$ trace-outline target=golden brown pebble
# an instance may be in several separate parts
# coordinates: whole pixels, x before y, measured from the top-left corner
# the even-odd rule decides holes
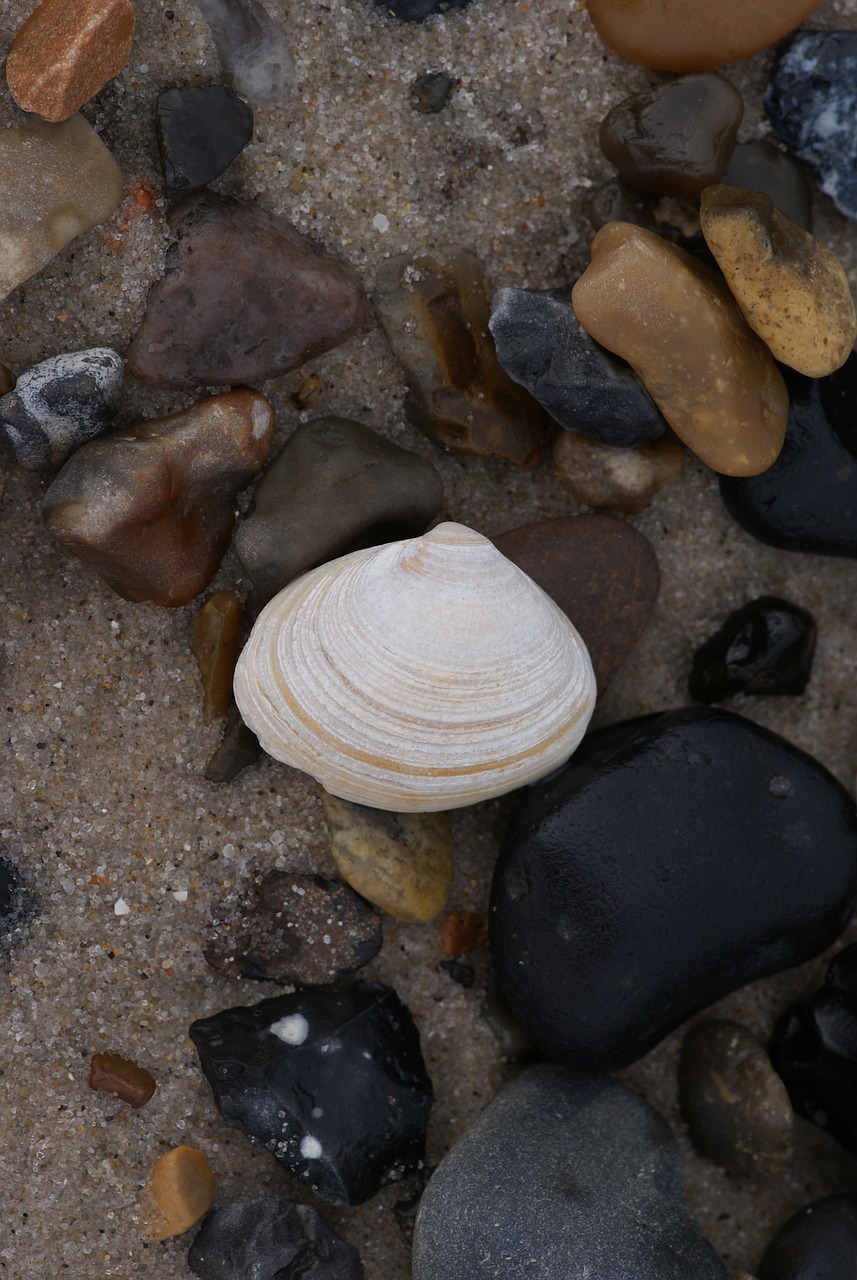
[[[197,614],[191,646],[191,651],[198,664],[203,690],[203,717],[206,725],[227,714],[232,700],[232,680],[239,651],[239,632],[242,609],[241,601],[232,590],[222,590],[217,592],[204,603]]]
[[[668,434],[649,444],[636,448],[615,447],[577,432],[562,431],[556,439],[553,450],[554,463],[561,482],[577,501],[597,509],[604,508],[631,514],[641,511],[667,482],[683,472],[685,463],[685,449],[675,437]]]
[[[140,1212],[140,1229],[147,1240],[160,1241],[182,1234],[198,1222],[212,1205],[215,1193],[215,1177],[204,1152],[187,1145],[182,1145],[164,1154],[153,1165],[148,1184],[141,1199]]]
[[[592,262],[572,289],[574,311],[590,336],[632,365],[675,433],[712,469],[727,475],[750,476],[763,472],[777,459],[783,444],[788,412],[788,393],[768,348],[750,331],[732,295],[717,275],[684,251],[643,228],[616,221],[603,226],[592,242]]]
[[[767,345],[776,359],[809,377],[818,378],[829,375],[845,363],[857,337],[857,318],[845,270],[835,255],[807,231],[777,209],[771,197],[761,192],[719,183],[704,190],[701,200],[701,226],[706,240],[748,324]]]
[[[147,1103],[153,1095],[157,1087],[155,1079],[146,1069],[139,1066],[133,1061],[116,1054],[106,1053],[94,1053],[91,1060],[88,1084],[93,1091],[113,1093],[133,1108],[138,1109]]]

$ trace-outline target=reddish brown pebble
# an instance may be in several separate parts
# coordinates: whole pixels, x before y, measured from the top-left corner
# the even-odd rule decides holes
[[[188,1145],[182,1145],[168,1152],[154,1162],[148,1184],[141,1199],[140,1212],[140,1226],[146,1240],[161,1241],[182,1234],[198,1222],[212,1205],[216,1188],[214,1174],[204,1153]]]
[[[439,923],[440,949],[443,955],[454,956],[470,953],[486,945],[488,940],[487,925],[483,917],[475,913],[469,912],[449,911]]]
[[[132,1061],[116,1054],[104,1053],[96,1053],[92,1056],[88,1084],[93,1091],[112,1093],[135,1109],[139,1109],[150,1100],[156,1089],[156,1081],[149,1072]]]
[[[16,384],[16,379],[12,371],[4,365],[0,364],[0,396],[4,395],[13,390]]]
[[[239,632],[242,609],[241,601],[232,590],[221,590],[208,599],[200,609],[196,619],[191,647],[191,651],[198,664],[203,690],[203,717],[207,725],[226,714],[232,701],[232,679],[240,647]]]
[[[577,501],[591,507],[633,513],[642,511],[664,484],[682,473],[685,463],[685,449],[671,433],[638,448],[619,448],[571,431],[562,431],[554,443],[553,456],[557,472],[563,484]]]
[[[62,122],[74,114],[127,65],[135,28],[134,8],[130,0],[41,0],[16,34],[7,58],[6,73],[9,89],[18,105],[50,122]]]

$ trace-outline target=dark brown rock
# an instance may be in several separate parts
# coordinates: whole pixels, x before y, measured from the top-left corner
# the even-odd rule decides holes
[[[257,763],[262,753],[261,745],[253,732],[244,723],[236,706],[229,712],[220,744],[208,762],[204,774],[206,780],[216,784],[224,784],[232,781],[244,769]]]
[[[493,538],[496,547],[537,582],[567,614],[587,645],[594,668],[599,694],[604,692],[644,630],[656,602],[659,586],[659,572],[655,551],[645,536],[623,520],[602,513],[556,518],[524,525]]]
[[[151,1099],[156,1089],[156,1081],[149,1071],[139,1066],[133,1061],[113,1053],[96,1053],[92,1056],[88,1082],[89,1088],[97,1092],[106,1092],[114,1094],[135,1109],[139,1109]]]
[[[232,679],[239,652],[239,634],[242,610],[241,601],[233,591],[223,590],[216,593],[201,606],[195,622],[191,651],[198,664],[203,690],[203,717],[206,724],[227,714],[232,700]]]
[[[440,950],[445,956],[457,956],[475,951],[486,945],[488,940],[487,924],[483,916],[473,912],[449,911],[439,922]]]
[[[0,363],[0,396],[4,395],[13,390],[16,384],[15,374],[4,365]]]
[[[128,371],[155,386],[184,388],[258,381],[288,372],[346,340],[367,317],[365,300],[355,272],[299,233],[289,222],[255,206],[203,191],[183,199],[167,219],[178,240],[168,251],[164,277],[150,289],[144,320],[127,353]]]

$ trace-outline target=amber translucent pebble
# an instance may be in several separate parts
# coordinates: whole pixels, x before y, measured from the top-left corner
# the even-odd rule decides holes
[[[628,60],[653,69],[672,71],[706,70],[740,60],[780,39],[794,29],[817,7],[819,0],[704,0],[586,0],[589,14],[600,36],[613,50]]]
[[[631,364],[674,431],[711,469],[729,475],[756,475],[775,462],[784,441],[789,395],[771,354],[747,325],[732,295],[717,275],[681,249],[646,230],[625,222],[608,223],[593,239],[591,264],[575,285],[572,294],[575,313],[591,337]]]
[[[113,1093],[133,1108],[138,1109],[150,1100],[156,1089],[156,1081],[146,1069],[139,1066],[133,1061],[116,1054],[96,1053],[92,1055],[88,1085],[93,1091]]]
[[[182,1145],[168,1152],[155,1161],[140,1205],[140,1225],[146,1240],[161,1241],[182,1234],[198,1222],[210,1208],[215,1196],[215,1178],[204,1152],[187,1145]]]
[[[226,714],[231,704],[233,675],[239,652],[239,634],[242,606],[236,594],[230,590],[220,590],[208,599],[200,609],[195,622],[191,651],[197,662],[203,687],[203,718],[208,725]]]

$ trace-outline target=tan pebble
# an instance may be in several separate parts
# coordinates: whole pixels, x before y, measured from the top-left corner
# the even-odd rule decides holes
[[[415,922],[426,922],[438,915],[447,904],[452,885],[453,863],[452,839],[448,821],[443,813],[395,813],[361,806],[333,796],[321,789],[324,816],[328,829],[333,857],[341,874],[348,884],[370,902],[399,919]]]
[[[632,365],[675,433],[711,468],[726,475],[747,476],[759,474],[772,465],[782,449],[788,413],[788,395],[783,379],[765,345],[752,333],[723,280],[687,253],[647,230],[622,221],[606,224],[593,239],[591,264],[573,287],[573,309],[590,336]]]
[[[232,590],[222,590],[217,592],[202,605],[197,615],[191,646],[191,651],[198,664],[203,690],[203,717],[206,725],[227,714],[232,700],[232,681],[240,647],[239,633],[242,610],[241,601]]]
[[[701,200],[701,225],[705,239],[750,327],[767,345],[776,359],[812,378],[826,377],[845,363],[857,337],[857,319],[846,272],[836,256],[807,231],[777,209],[771,197],[761,192],[719,183],[704,190]]]
[[[161,1241],[184,1233],[197,1223],[211,1207],[215,1193],[215,1178],[207,1158],[203,1152],[188,1145],[182,1145],[166,1153],[155,1161],[140,1205],[140,1223],[142,1232],[148,1240]]]
[[[12,97],[24,109],[52,122],[62,122],[74,114],[124,68],[130,54],[135,25],[135,14],[131,0],[41,0],[16,34],[6,61],[7,80]]]
[[[638,448],[622,448],[609,445],[580,433],[564,431],[556,438],[553,451],[554,461],[560,480],[577,501],[596,509],[603,508],[634,514],[643,509],[666,483],[683,472],[685,463],[685,448],[671,434]]]

